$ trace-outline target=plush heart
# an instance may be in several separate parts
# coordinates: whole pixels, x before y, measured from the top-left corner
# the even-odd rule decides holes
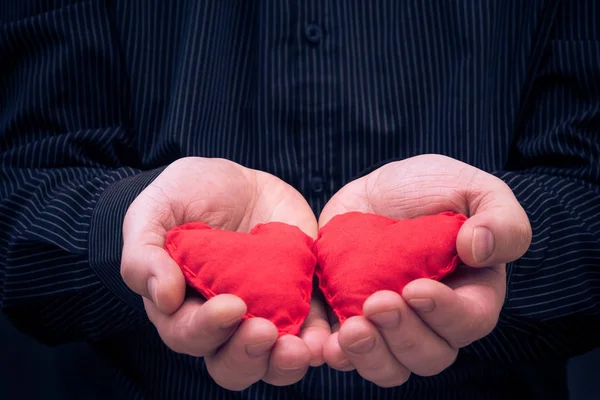
[[[454,271],[460,262],[456,248],[456,240],[458,232],[467,218],[463,215],[450,212],[410,219],[396,220],[374,214],[350,212],[333,217],[320,231],[315,244],[318,265],[316,271],[320,287],[328,302],[342,323],[349,317],[362,314],[363,303],[372,294],[381,290],[389,290],[401,293],[406,284],[418,278],[427,278],[439,280]]]
[[[261,317],[272,321],[278,329],[280,336],[287,334],[297,335],[309,312],[312,282],[316,260],[313,250],[313,240],[297,227],[277,222],[259,224],[249,233],[243,233],[214,229],[203,223],[186,223],[172,229],[167,234],[165,248],[181,268],[188,284],[208,299],[219,294],[234,294],[244,300],[247,306],[247,313],[244,318]]]

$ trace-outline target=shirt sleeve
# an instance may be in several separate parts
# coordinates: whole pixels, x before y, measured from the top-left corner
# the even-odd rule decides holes
[[[557,23],[539,69],[532,83],[518,133],[507,168],[494,174],[509,185],[528,214],[533,229],[533,240],[530,248],[523,257],[507,266],[507,297],[498,327],[490,336],[466,349],[484,358],[500,358],[507,361],[528,361],[571,357],[600,346],[600,34],[597,22],[600,18],[600,8],[593,6],[594,1],[568,2],[557,10]]]
[[[125,286],[120,277],[121,226],[126,209],[136,196],[161,172],[161,168],[143,170],[132,149],[135,139],[129,126],[127,82],[120,66],[119,50],[112,36],[109,16],[102,2],[54,2],[52,8],[44,1],[3,2],[0,12],[0,308],[18,328],[45,343],[52,344],[82,339],[94,340],[121,333],[148,323],[139,298]]]

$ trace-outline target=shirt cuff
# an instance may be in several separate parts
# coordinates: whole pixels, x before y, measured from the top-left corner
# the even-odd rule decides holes
[[[144,311],[141,297],[130,289],[122,279],[120,272],[121,256],[123,245],[123,239],[122,226],[125,215],[130,205],[141,192],[163,171],[165,167],[142,172],[109,184],[99,198],[92,215],[88,246],[89,250],[89,259],[90,265],[104,285],[119,298],[127,304],[139,310]]]

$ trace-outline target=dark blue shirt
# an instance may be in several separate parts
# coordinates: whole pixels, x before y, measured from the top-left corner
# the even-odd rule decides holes
[[[600,284],[600,4],[594,0],[534,0],[246,1],[4,0],[0,5],[0,304],[4,313],[22,330],[49,344],[85,339],[118,366],[127,397],[170,399],[207,398],[343,399],[348,398],[482,398],[494,396],[549,396],[561,392],[561,378],[544,381],[547,367],[599,344]],[[355,373],[340,373],[324,367],[312,368],[300,383],[279,389],[260,382],[242,393],[225,392],[212,382],[201,359],[175,354],[163,345],[144,313],[140,300],[120,279],[121,221],[129,204],[170,162],[185,156],[223,157],[276,175],[300,190],[318,214],[329,198],[346,183],[384,163],[426,153],[441,153],[461,160],[504,179],[530,216],[534,242],[522,259],[508,265],[508,296],[496,331],[461,351],[457,364],[435,378],[412,377],[403,387],[383,390],[363,380]]]

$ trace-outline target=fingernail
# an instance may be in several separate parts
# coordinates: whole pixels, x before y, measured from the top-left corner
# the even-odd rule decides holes
[[[293,373],[301,370],[306,368],[306,366],[287,366],[281,367],[283,366],[277,366],[277,369],[284,373]]]
[[[351,366],[351,362],[348,360],[344,360],[346,361],[340,362],[337,366],[337,368],[342,369],[343,369],[347,368]]]
[[[484,227],[477,227],[474,231],[472,241],[472,254],[475,261],[479,263],[484,261],[490,257],[494,251],[495,243],[494,237],[492,233],[488,228]]]
[[[414,309],[421,312],[430,312],[434,310],[436,305],[433,299],[412,299],[407,301],[410,306]]]
[[[239,317],[235,317],[235,318],[225,322],[224,322],[219,326],[223,329],[229,329],[237,325],[241,322],[241,318]]]
[[[148,281],[147,286],[148,291],[152,301],[154,302],[157,307],[159,307],[157,297],[158,299],[157,293],[158,287],[158,283],[156,278],[155,277],[151,277]]]
[[[372,336],[370,336],[359,340],[348,346],[348,349],[354,353],[360,354],[365,353],[366,353],[371,350],[374,346],[375,342],[375,338]]]
[[[391,311],[387,311],[374,314],[368,317],[368,318],[374,322],[379,326],[383,328],[392,328],[397,327],[400,323],[400,313],[395,310]]]
[[[253,357],[257,357],[262,356],[268,353],[272,348],[275,342],[271,341],[267,341],[265,342],[253,345],[246,345],[246,351],[249,356]]]

